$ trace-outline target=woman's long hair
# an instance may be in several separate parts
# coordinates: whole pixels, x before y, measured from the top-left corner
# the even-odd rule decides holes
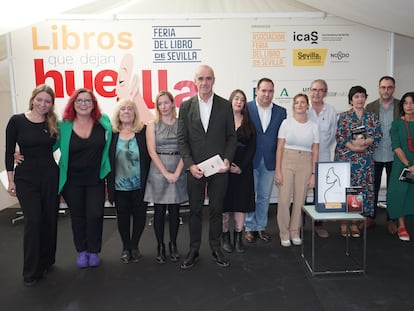
[[[249,137],[254,134],[255,134],[255,127],[251,119],[249,112],[247,108],[247,98],[244,92],[240,89],[235,89],[231,94],[229,98],[231,105],[234,98],[237,94],[241,94],[244,97],[245,101],[241,114],[243,115],[243,119],[241,125],[243,134],[245,137]]]
[[[408,92],[404,94],[401,99],[399,103],[399,107],[400,115],[403,116],[405,115],[404,107],[403,107],[405,100],[407,97],[411,97],[411,98],[414,102],[414,92]]]
[[[59,133],[57,123],[57,115],[54,110],[55,106],[55,95],[54,91],[50,86],[43,84],[41,84],[36,87],[32,92],[32,94],[29,101],[29,110],[33,110],[33,102],[36,97],[39,93],[44,92],[50,95],[52,99],[52,107],[48,112],[45,117],[46,123],[51,137],[54,136],[58,137]]]

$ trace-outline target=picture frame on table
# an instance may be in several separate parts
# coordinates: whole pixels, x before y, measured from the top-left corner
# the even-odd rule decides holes
[[[316,167],[315,204],[315,208],[317,212],[346,212],[346,188],[350,188],[351,169],[350,162],[336,162],[317,162]]]

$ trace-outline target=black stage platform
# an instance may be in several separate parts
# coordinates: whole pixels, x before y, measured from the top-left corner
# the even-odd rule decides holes
[[[153,227],[147,226],[140,244],[140,249],[144,257],[141,262],[134,264],[124,264],[120,262],[120,240],[114,219],[105,219],[101,267],[81,270],[76,267],[75,260],[76,255],[72,241],[69,215],[59,216],[59,227],[57,261],[54,268],[33,288],[24,287],[21,276],[22,264],[22,223],[10,224],[16,209],[6,209],[0,212],[0,301],[2,310],[171,310],[189,311],[226,310],[238,311],[267,310],[376,310],[414,310],[413,282],[414,278],[414,242],[402,242],[386,232],[384,210],[379,211],[377,228],[367,231],[367,275],[337,275],[312,277],[303,263],[299,247],[282,248],[276,235],[275,206],[271,205],[269,227],[273,240],[267,244],[258,241],[254,244],[248,244],[246,254],[228,254],[231,264],[229,268],[218,267],[211,260],[207,239],[207,209],[205,215],[203,242],[200,261],[194,268],[186,271],[181,270],[178,263],[168,262],[162,266],[155,262],[156,248]],[[326,227],[331,235],[325,242],[318,238],[318,243],[323,242],[319,256],[331,258],[341,251],[344,241],[339,235],[339,223],[328,223]],[[178,246],[182,256],[188,251],[188,220],[184,215],[184,224],[180,228]],[[407,230],[414,236],[414,225],[409,221]],[[308,221],[304,230],[310,230]]]

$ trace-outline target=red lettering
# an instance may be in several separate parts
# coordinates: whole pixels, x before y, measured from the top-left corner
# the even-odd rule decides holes
[[[149,109],[153,109],[154,108],[154,104],[152,100],[152,85],[151,70],[142,70],[142,84],[143,94],[142,92],[143,98],[144,100]]]
[[[96,92],[102,96],[107,98],[111,98],[116,97],[116,86],[118,73],[116,71],[110,70],[105,70],[98,72],[94,80],[95,84],[95,88]]]
[[[94,76],[93,70],[83,70],[83,86],[77,86],[75,82],[75,72],[72,70],[65,70],[63,75],[59,71],[51,70],[45,72],[43,59],[34,59],[35,75],[35,81],[36,85],[46,83],[46,79],[53,79],[55,93],[57,98],[64,98],[65,96],[64,90],[66,90],[66,95],[71,95],[75,89],[82,87],[90,89],[102,97],[111,98],[116,96],[116,84],[118,72],[111,70],[104,70],[99,72]]]
[[[167,72],[167,70],[158,70],[158,81],[159,91],[168,90]]]
[[[44,84],[47,78],[49,78],[53,79],[54,83],[54,89],[56,97],[64,97],[63,86],[63,78],[60,72],[55,70],[51,70],[45,73],[44,70],[44,64],[43,59],[34,59],[35,75],[35,81],[36,85]]]
[[[179,107],[183,101],[196,95],[197,93],[197,87],[193,81],[186,80],[182,80],[184,81],[177,82],[174,87],[174,90],[178,90],[182,91],[184,87],[185,88],[188,88],[188,92],[182,93],[181,93],[175,97],[175,102],[177,107]]]
[[[56,70],[45,71],[43,59],[34,59],[35,79],[36,85],[46,83],[47,78],[53,82],[56,98],[63,98],[72,94],[75,89],[82,87],[88,88],[105,98],[112,98],[116,97],[116,86],[118,74],[116,71],[107,69],[100,71],[95,74],[92,70],[86,70],[82,71],[83,81],[83,85],[78,86],[75,80],[75,71],[71,70],[66,70],[62,73]],[[175,96],[175,102],[178,108],[183,101],[197,94],[197,87],[193,81],[183,80],[178,82],[174,85],[173,89],[181,92]],[[149,109],[154,109],[154,104],[152,100],[152,70],[142,70],[142,95]],[[158,84],[158,91],[168,90],[168,70],[157,70]]]

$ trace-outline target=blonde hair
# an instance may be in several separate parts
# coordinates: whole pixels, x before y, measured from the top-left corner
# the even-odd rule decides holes
[[[145,124],[141,121],[137,106],[132,100],[128,99],[124,99],[120,101],[119,101],[116,106],[112,117],[112,122],[113,132],[119,132],[122,128],[122,123],[120,120],[120,109],[124,106],[129,106],[133,107],[133,110],[135,114],[135,117],[132,126],[132,131],[137,132],[141,131]]]
[[[173,103],[174,107],[172,111],[172,114],[175,119],[177,117],[176,108],[173,95],[170,92],[166,91],[161,91],[157,94],[155,102],[156,113],[155,120],[157,122],[159,121],[161,117],[159,109],[158,102],[160,97],[166,95],[170,100]]]
[[[55,95],[54,91],[50,86],[43,84],[41,84],[36,87],[32,92],[32,94],[29,101],[29,110],[33,110],[33,102],[36,97],[39,93],[44,92],[50,95],[52,99],[52,107],[48,112],[45,117],[45,120],[51,137],[54,136],[58,137],[59,136],[59,132],[57,124],[57,115],[54,110],[55,106]]]

